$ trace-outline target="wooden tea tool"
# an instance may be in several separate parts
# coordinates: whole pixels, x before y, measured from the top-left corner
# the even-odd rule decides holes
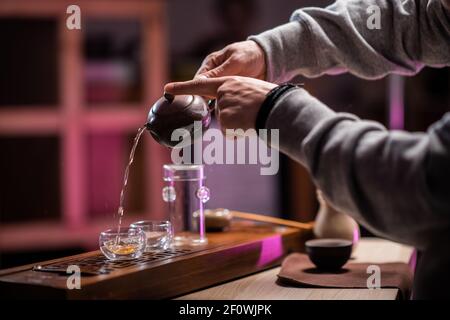
[[[211,231],[216,231],[223,230],[230,225],[232,219],[240,219],[263,223],[265,223],[296,228],[304,230],[312,230],[313,226],[313,223],[305,223],[289,220],[268,216],[256,214],[240,212],[238,211],[231,211],[227,209],[221,208],[215,209],[205,210],[205,220],[206,228]]]

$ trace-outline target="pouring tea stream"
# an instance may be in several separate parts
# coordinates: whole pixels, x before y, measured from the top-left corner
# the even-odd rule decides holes
[[[188,141],[193,141],[195,136],[195,129],[194,122],[199,120],[202,124],[202,130],[208,128],[211,120],[211,112],[214,108],[215,100],[211,100],[207,103],[202,97],[191,95],[178,95],[176,96],[166,93],[162,97],[153,104],[149,111],[146,124],[139,129],[134,139],[129,158],[124,174],[123,185],[120,195],[119,207],[117,212],[118,218],[118,231],[120,232],[123,217],[125,209],[124,205],[126,189],[128,183],[129,173],[133,162],[136,149],[142,134],[147,129],[155,140],[160,144],[167,147],[176,147],[180,142],[172,139],[172,133],[179,128],[184,134],[182,141],[188,134],[192,138]],[[121,237],[117,236],[115,245],[119,246]]]

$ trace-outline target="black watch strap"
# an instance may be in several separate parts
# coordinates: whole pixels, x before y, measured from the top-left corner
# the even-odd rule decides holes
[[[255,124],[255,128],[257,131],[261,129],[266,129],[266,123],[270,113],[278,99],[287,92],[295,88],[303,86],[303,84],[299,84],[285,83],[286,84],[281,84],[273,89],[267,93],[266,97],[261,106],[257,115]]]

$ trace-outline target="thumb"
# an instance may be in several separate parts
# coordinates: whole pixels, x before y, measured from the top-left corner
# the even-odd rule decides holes
[[[200,76],[190,81],[170,83],[165,85],[164,90],[167,94],[168,93],[175,95],[199,95],[207,97],[215,97],[218,89],[227,79],[223,77],[219,78],[214,78],[210,79]]]

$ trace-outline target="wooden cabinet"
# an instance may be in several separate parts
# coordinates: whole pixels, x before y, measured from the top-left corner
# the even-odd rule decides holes
[[[98,231],[114,223],[113,216],[118,204],[123,173],[134,134],[145,122],[149,106],[161,96],[166,77],[166,51],[165,2],[156,0],[107,0],[99,1],[81,0],[76,3],[81,9],[81,30],[69,30],[66,25],[67,8],[73,2],[62,0],[27,1],[23,0],[3,0],[0,4],[0,29],[2,44],[0,86],[0,146],[1,154],[0,171],[2,175],[0,191],[0,248],[2,252],[39,248],[76,246],[95,247]],[[162,164],[169,160],[169,153],[150,138],[145,136],[139,148],[136,168],[133,168],[130,186],[133,195],[127,201],[131,211],[125,214],[132,221],[144,217],[163,218],[164,212],[161,196],[162,180],[161,176]]]

